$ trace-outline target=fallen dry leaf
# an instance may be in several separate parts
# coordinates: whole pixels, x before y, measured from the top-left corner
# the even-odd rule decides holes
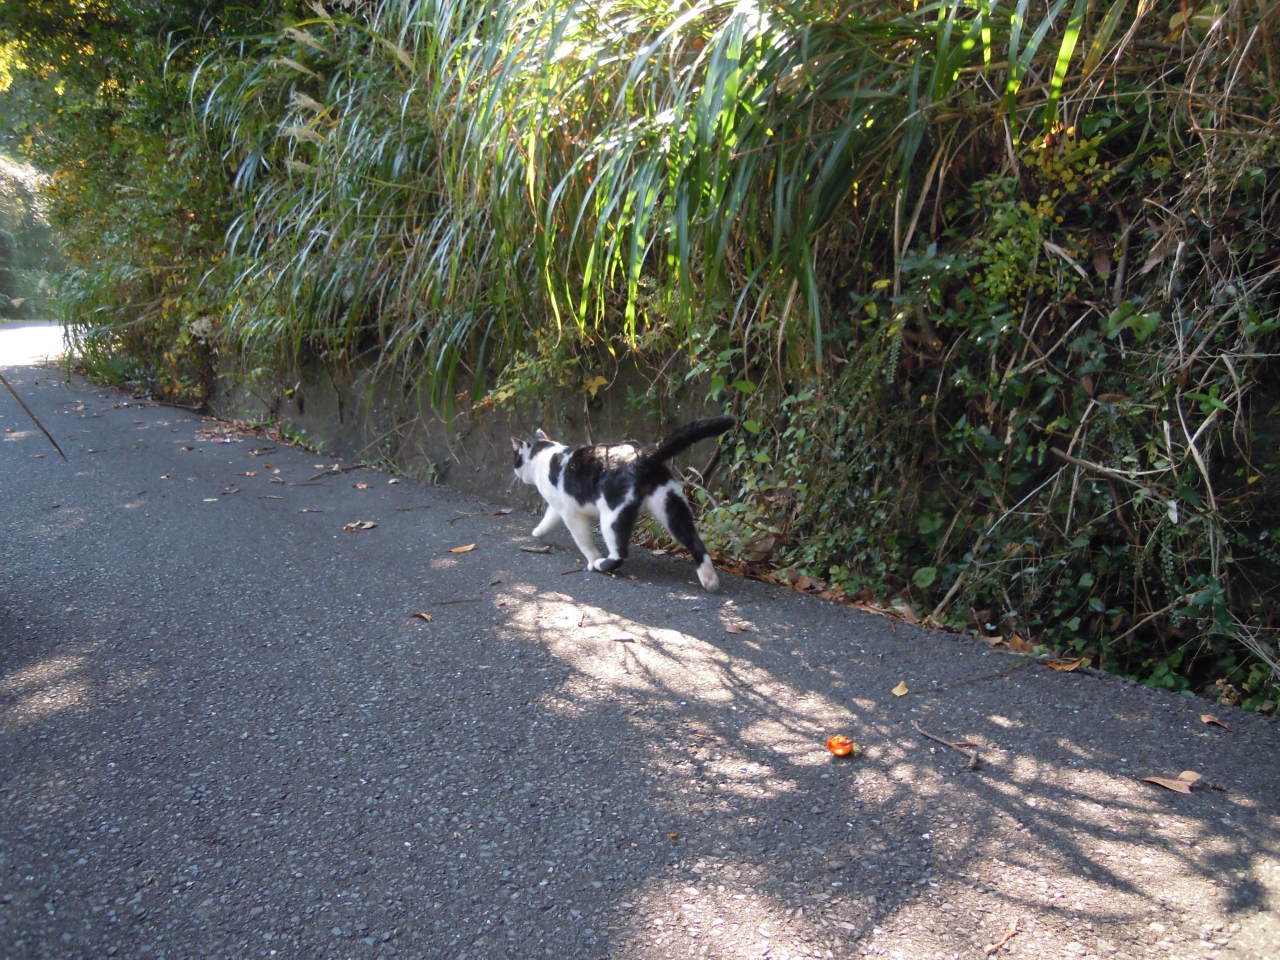
[[[843,735],[834,735],[827,740],[826,745],[828,750],[837,757],[852,756],[859,756],[862,748],[847,737]]]
[[[230,486],[223,490],[220,495],[228,495],[235,494],[241,491],[238,488],[234,486]]]
[[[726,626],[725,631],[731,634],[740,634],[744,633],[746,628],[743,625],[732,623]]]
[[[1188,794],[1192,793],[1194,785],[1200,780],[1202,775],[1193,771],[1182,771],[1177,778],[1151,777],[1141,778],[1142,782],[1152,783],[1173,791]]]
[[[191,446],[182,446],[179,451],[185,452],[189,452],[195,449]]]
[[[900,697],[906,695],[909,691],[907,686],[904,681],[893,688],[891,692],[896,696]]]
[[[624,643],[633,643],[635,642],[634,638],[630,637],[619,637],[615,638],[612,638],[613,642]]]
[[[1227,730],[1230,731],[1230,727],[1212,715],[1204,714],[1199,717],[1203,723],[1209,725],[1215,725]]]
[[[257,471],[246,471],[243,476],[249,477],[253,477],[257,476]]]
[[[388,484],[392,484],[392,485],[400,483],[400,480],[397,478],[392,478],[388,480]]]
[[[411,614],[411,618],[418,618],[431,623],[433,619],[431,615],[426,613],[420,612],[416,612]]]
[[[673,840],[678,839],[678,833],[672,832],[670,833],[669,834],[669,838]]]
[[[324,464],[313,464],[313,469],[321,470],[326,469]]]
[[[1080,658],[1070,662],[1062,663],[1048,661],[1047,664],[1051,669],[1068,672],[1073,671],[1082,665],[1086,663],[1087,658]]]
[[[15,432],[13,428],[6,428],[5,431],[6,433],[10,433],[10,434]]]
[[[1034,652],[1034,648],[1019,636],[1015,634],[1009,638],[1008,643],[1010,649],[1021,652]]]
[[[475,543],[465,545],[452,548],[448,551],[455,554],[459,554],[469,552],[475,549],[476,545]]]
[[[360,520],[345,525],[344,530],[348,532],[356,532],[371,529],[377,527],[377,523],[372,521]]]
[[[1158,785],[1170,790],[1187,794],[1192,792],[1191,785],[1187,782],[1170,778],[1154,777],[1141,778],[1142,782],[1146,782]]]
[[[369,484],[363,482],[359,482],[354,485],[356,489],[369,489]]]

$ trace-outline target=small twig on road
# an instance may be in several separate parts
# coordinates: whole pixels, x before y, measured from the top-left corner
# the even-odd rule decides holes
[[[561,576],[566,575],[582,572],[585,568],[580,567],[561,572]]]
[[[338,475],[358,469],[364,469],[367,465],[361,464],[329,468],[309,478],[310,482],[328,476]]]
[[[978,769],[980,762],[979,753],[976,747],[971,751],[964,748],[960,742],[952,742],[927,732],[919,725],[918,721],[912,720],[912,725],[917,732],[929,739],[944,745],[969,758],[968,769],[973,770]]]
[[[998,951],[1009,943],[1011,939],[1019,933],[1018,922],[1015,917],[1010,929],[1006,934],[1002,940],[997,943],[989,945],[984,948],[985,955],[990,956]]]
[[[552,549],[551,545],[546,545],[544,546],[522,546],[518,549],[523,552],[538,554],[547,554],[551,553]]]
[[[428,509],[433,505],[427,504],[419,505],[407,507],[395,508],[396,512],[406,512],[421,509]]]
[[[457,515],[446,522],[451,524],[456,521],[465,517],[486,516],[503,516],[508,515],[513,511],[509,508],[500,508],[495,510],[487,510],[476,512],[472,512],[454,511]]]
[[[482,598],[478,596],[477,597],[443,600],[430,602],[430,605],[444,605],[471,602],[479,602]]]
[[[48,431],[18,394],[6,378],[0,373],[0,380],[21,407],[46,437],[63,459],[67,460],[66,455]]]

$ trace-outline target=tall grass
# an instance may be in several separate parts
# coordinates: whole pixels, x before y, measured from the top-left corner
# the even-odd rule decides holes
[[[824,230],[836,219],[858,223],[853,238],[839,237],[856,273],[863,249],[881,269],[910,244],[927,193],[977,131],[1011,108],[1066,0],[1059,0],[1031,30],[1026,0],[1013,9],[958,0],[936,4],[570,3],[435,2],[388,0],[365,18],[318,14],[260,42],[248,61],[241,49],[206,68],[219,74],[203,110],[251,203],[232,231],[233,250],[245,263],[231,329],[248,344],[323,342],[325,350],[376,348],[381,359],[420,377],[438,402],[450,396],[464,376],[482,383],[492,359],[522,348],[549,320],[582,340],[634,346],[645,333],[663,327],[687,341],[697,320],[748,326],[754,318],[771,317],[779,346],[801,351],[820,370],[829,306],[820,279]]]

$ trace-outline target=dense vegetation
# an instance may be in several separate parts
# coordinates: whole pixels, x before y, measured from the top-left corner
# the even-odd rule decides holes
[[[391,0],[263,9],[257,22],[209,5],[42,6],[43,16],[0,12],[15,77],[5,96],[12,145],[54,176],[47,198],[70,260],[60,300],[90,370],[173,397],[202,402],[218,368],[270,378],[300,362],[380,364],[439,409],[469,415],[566,389],[608,390],[622,364],[650,371],[652,387],[627,399],[655,415],[690,392],[744,416],[744,431],[700,481],[705,524],[728,555],[796,567],[833,594],[892,604],[905,614],[1042,645],[1154,683],[1273,711],[1280,668],[1274,593],[1280,572],[1275,367],[1280,267],[1280,42],[1271,0],[1221,0],[1199,8],[1160,0],[897,3],[566,3],[553,0]]]

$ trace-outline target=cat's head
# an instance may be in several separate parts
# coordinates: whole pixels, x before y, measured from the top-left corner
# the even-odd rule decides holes
[[[517,478],[527,484],[533,485],[536,481],[534,470],[533,459],[540,445],[548,442],[548,438],[542,429],[538,429],[535,434],[535,439],[531,441],[511,437],[511,442],[514,453],[514,470]]]

